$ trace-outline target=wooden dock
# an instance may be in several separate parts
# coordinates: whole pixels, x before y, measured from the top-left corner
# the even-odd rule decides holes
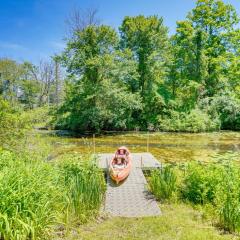
[[[132,153],[132,161],[133,163],[131,172],[127,179],[118,185],[115,184],[107,174],[107,188],[105,201],[104,208],[105,212],[113,216],[130,217],[136,217],[157,216],[161,214],[161,212],[156,201],[154,197],[148,190],[147,186],[147,182],[143,173],[143,170],[150,170],[162,167],[160,163],[154,158],[152,154],[148,153]],[[99,158],[99,167],[106,171],[108,170],[109,163],[113,155],[114,154],[98,154]]]

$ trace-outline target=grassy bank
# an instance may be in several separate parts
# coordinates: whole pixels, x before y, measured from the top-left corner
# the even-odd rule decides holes
[[[239,183],[240,169],[237,163],[231,161],[231,155],[224,155],[226,156],[217,158],[215,162],[206,164],[194,162],[173,166],[168,166],[163,170],[159,170],[152,172],[148,178],[150,190],[154,193],[159,202],[159,206],[163,214],[158,217],[134,218],[122,218],[102,216],[93,222],[82,225],[76,228],[72,228],[67,235],[61,236],[61,239],[120,239],[165,239],[192,240],[239,239],[239,218],[240,200]]]
[[[223,240],[238,239],[238,237],[234,235],[230,235],[221,231],[214,227],[209,219],[200,211],[195,209],[189,204],[178,203],[176,204],[161,204],[160,207],[163,215],[158,217],[136,218],[112,218],[102,219],[83,225],[76,229],[71,231],[67,236],[63,237],[60,239],[75,240],[80,239],[89,240],[93,239],[100,240],[113,239],[136,240],[169,240]],[[57,235],[55,239],[59,239]]]
[[[216,165],[203,165],[199,164],[181,165],[176,166],[163,174],[156,171],[150,178],[150,186],[158,199],[163,215],[158,217],[130,219],[122,218],[111,218],[104,216],[99,216],[99,209],[104,197],[105,185],[103,175],[94,164],[90,155],[79,156],[93,151],[92,138],[67,138],[45,135],[29,129],[36,124],[41,125],[45,115],[43,111],[39,120],[25,114],[29,126],[23,128],[23,132],[15,137],[11,136],[11,142],[4,140],[0,154],[0,239],[120,239],[238,239],[235,235],[239,228],[238,214],[237,210],[239,205],[238,196],[238,166],[234,163],[229,163],[229,157]],[[133,134],[117,135],[96,138],[96,152],[114,151],[116,146],[112,143],[130,144],[133,151],[146,151],[147,134]],[[184,138],[187,145],[193,142],[194,135],[179,135],[177,140],[175,135],[163,134],[151,134],[150,139],[150,147],[154,155],[164,156],[162,151],[166,151],[166,157],[170,154],[180,157],[179,153],[157,146],[171,145],[173,141],[180,146]],[[239,137],[235,133],[228,139],[224,134],[218,139],[219,144],[224,140],[227,144],[236,142]],[[196,145],[206,141],[207,134],[198,135]],[[227,189],[220,188],[228,178],[231,193],[228,197]],[[57,155],[54,161],[50,161],[49,154]],[[216,139],[214,133],[209,142]],[[228,215],[230,206],[232,210]],[[16,123],[21,122],[17,118]],[[16,130],[20,126],[16,124]],[[58,155],[60,149],[62,154]]]
[[[211,216],[213,224],[223,230],[233,233],[240,233],[240,179],[240,168],[238,162],[231,161],[231,155],[227,155],[220,157],[214,162],[206,164],[194,162],[183,164],[176,166],[166,166],[165,169],[153,171],[149,179],[151,190],[160,201],[173,202],[177,201],[190,203],[194,206],[204,209],[205,213]]]

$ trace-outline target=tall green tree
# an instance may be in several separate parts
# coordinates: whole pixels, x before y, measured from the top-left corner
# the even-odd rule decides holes
[[[234,30],[234,28],[239,21],[236,11],[233,6],[229,4],[225,4],[222,0],[199,0],[196,7],[188,17],[192,22],[195,29],[201,34],[202,38],[200,41],[206,57],[206,63],[207,77],[205,80],[205,84],[207,89],[208,95],[213,95],[217,91],[223,87],[222,82],[222,74],[224,70],[224,67],[222,67],[222,62],[226,61],[226,57],[228,50],[228,40],[226,36]],[[198,54],[195,56],[198,57]]]
[[[145,17],[141,15],[136,17],[125,17],[122,24],[120,28],[121,40],[121,45],[122,49],[131,49],[138,64],[138,68],[139,78],[135,88],[136,91],[140,91],[143,97],[148,94],[155,90],[155,85],[162,83],[167,71],[166,66],[166,62],[168,58],[168,47],[169,47],[168,43],[167,28],[163,24],[163,19],[156,16]]]
[[[57,126],[77,130],[90,130],[95,131],[139,128],[143,130],[149,128],[175,131],[197,131],[219,129],[220,124],[224,129],[239,129],[239,111],[240,86],[239,82],[240,50],[240,32],[237,28],[239,20],[235,9],[221,0],[196,0],[196,6],[187,16],[186,20],[177,22],[176,34],[168,38],[168,32],[163,23],[163,19],[156,16],[146,16],[125,17],[120,28],[120,37],[112,28],[105,26],[87,25],[75,31],[73,36],[69,39],[65,50],[57,60],[67,69],[66,96],[64,102],[58,109],[56,116]]]
[[[186,21],[178,22],[176,35],[174,36],[173,44],[176,48],[177,62],[178,71],[180,72],[180,78],[183,79],[193,80],[199,83],[204,87],[205,95],[212,96],[225,86],[225,78],[224,74],[226,70],[225,67],[228,61],[229,47],[229,40],[228,36],[233,32],[236,25],[239,21],[236,11],[232,5],[226,4],[221,0],[198,0],[196,6],[188,16]]]
[[[143,112],[136,115],[136,117],[144,127],[147,127],[148,123],[155,122],[157,114],[159,114],[164,103],[164,99],[159,93],[159,89],[167,75],[168,71],[169,51],[169,44],[167,32],[169,32],[163,23],[163,19],[156,16],[145,17],[145,16],[140,15],[135,17],[125,17],[120,28],[121,40],[120,45],[122,49],[129,49],[133,52],[133,56],[137,64],[137,69],[139,76],[132,85],[132,92],[139,92],[142,98],[144,105]]]
[[[113,129],[126,129],[131,125],[132,119],[132,111],[141,107],[141,105],[138,100],[138,96],[127,91],[128,89],[127,83],[130,77],[128,72],[122,68],[127,65],[130,67],[135,64],[126,58],[125,55],[131,59],[131,53],[127,52],[120,52],[116,50],[119,41],[117,33],[111,27],[103,26],[88,26],[81,31],[77,31],[72,39],[70,39],[64,52],[58,59],[66,68],[68,73],[67,90],[65,101],[58,111],[58,123],[63,124],[67,127],[76,130],[88,130],[95,131]],[[133,67],[132,72],[135,72]],[[119,72],[123,69],[122,73]]]
[[[18,98],[19,89],[21,78],[24,72],[21,64],[19,64],[15,61],[10,59],[4,58],[5,59],[0,59],[0,93],[4,99],[9,101],[13,107],[17,102]]]
[[[182,111],[187,115],[192,109],[200,107],[203,112],[207,112],[214,119],[220,117],[223,129],[237,129],[239,121],[236,112],[238,108],[237,91],[239,84],[238,78],[239,74],[239,43],[240,36],[239,31],[236,27],[239,20],[235,9],[230,5],[225,3],[221,0],[198,0],[195,7],[188,15],[186,20],[177,22],[176,34],[171,38],[172,50],[174,57],[170,66],[171,70],[167,82],[169,85],[169,89],[178,106],[175,110]],[[228,97],[229,102],[225,101]]]
[[[26,63],[22,64],[23,72],[20,82],[19,86],[21,93],[19,99],[20,102],[23,103],[26,109],[32,109],[37,106],[38,102],[38,99],[40,91],[40,82],[36,79],[35,78],[32,73],[32,69],[34,68],[33,64],[32,64],[28,62],[24,62]]]

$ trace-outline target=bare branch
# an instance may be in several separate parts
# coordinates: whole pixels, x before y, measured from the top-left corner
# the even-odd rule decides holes
[[[80,9],[75,7],[69,15],[65,22],[66,22],[67,27],[70,37],[74,36],[74,33],[81,31],[90,25],[97,26],[100,24],[100,20],[97,16],[98,12],[98,9],[96,8],[89,8],[85,10]]]

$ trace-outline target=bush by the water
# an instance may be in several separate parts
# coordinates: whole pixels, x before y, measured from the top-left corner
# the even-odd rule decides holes
[[[190,204],[205,206],[206,204],[210,204],[214,210],[214,217],[217,216],[218,221],[218,226],[230,232],[240,232],[240,166],[232,161],[231,162],[232,154],[227,154],[226,156],[218,158],[216,162],[212,163],[187,163],[183,168],[177,167],[174,170],[178,174],[174,175],[180,178],[176,180],[173,174],[173,168],[166,167],[164,172],[159,171],[153,172],[150,178],[150,188],[159,200],[172,199],[169,197],[174,194],[179,197],[179,201],[186,201],[192,203]],[[173,183],[177,182],[176,187]]]
[[[199,109],[193,109],[188,114],[184,112],[171,111],[165,116],[159,118],[159,129],[164,131],[185,132],[206,132],[210,131],[219,130],[220,128],[220,121],[218,118],[214,119],[211,118],[211,116],[204,112]]]
[[[240,99],[238,98],[234,95],[229,92],[224,92],[213,98],[213,99],[210,106],[211,111],[213,111],[218,112],[220,117],[221,123],[221,127],[224,129],[240,130]]]
[[[78,163],[67,160],[60,163],[48,163],[38,160],[32,160],[27,156],[20,156],[8,151],[1,151],[0,156],[0,239],[43,239],[43,235],[48,240],[54,226],[61,224],[67,224],[71,221],[84,221],[97,213],[105,190],[104,178],[102,174],[94,164]]]
[[[27,119],[22,116],[20,111],[16,108],[11,107],[9,103],[1,98],[1,95],[0,97],[0,147],[9,148],[13,148],[20,139],[24,136],[25,131],[27,128],[29,123],[28,123]]]
[[[181,191],[182,197],[187,200],[195,204],[198,204],[213,203],[213,202],[215,198],[216,190],[218,185],[223,182],[223,174],[224,170],[222,166],[217,165],[213,164],[210,164],[206,166],[198,163],[191,163],[189,164],[188,164],[183,182],[183,185]]]

